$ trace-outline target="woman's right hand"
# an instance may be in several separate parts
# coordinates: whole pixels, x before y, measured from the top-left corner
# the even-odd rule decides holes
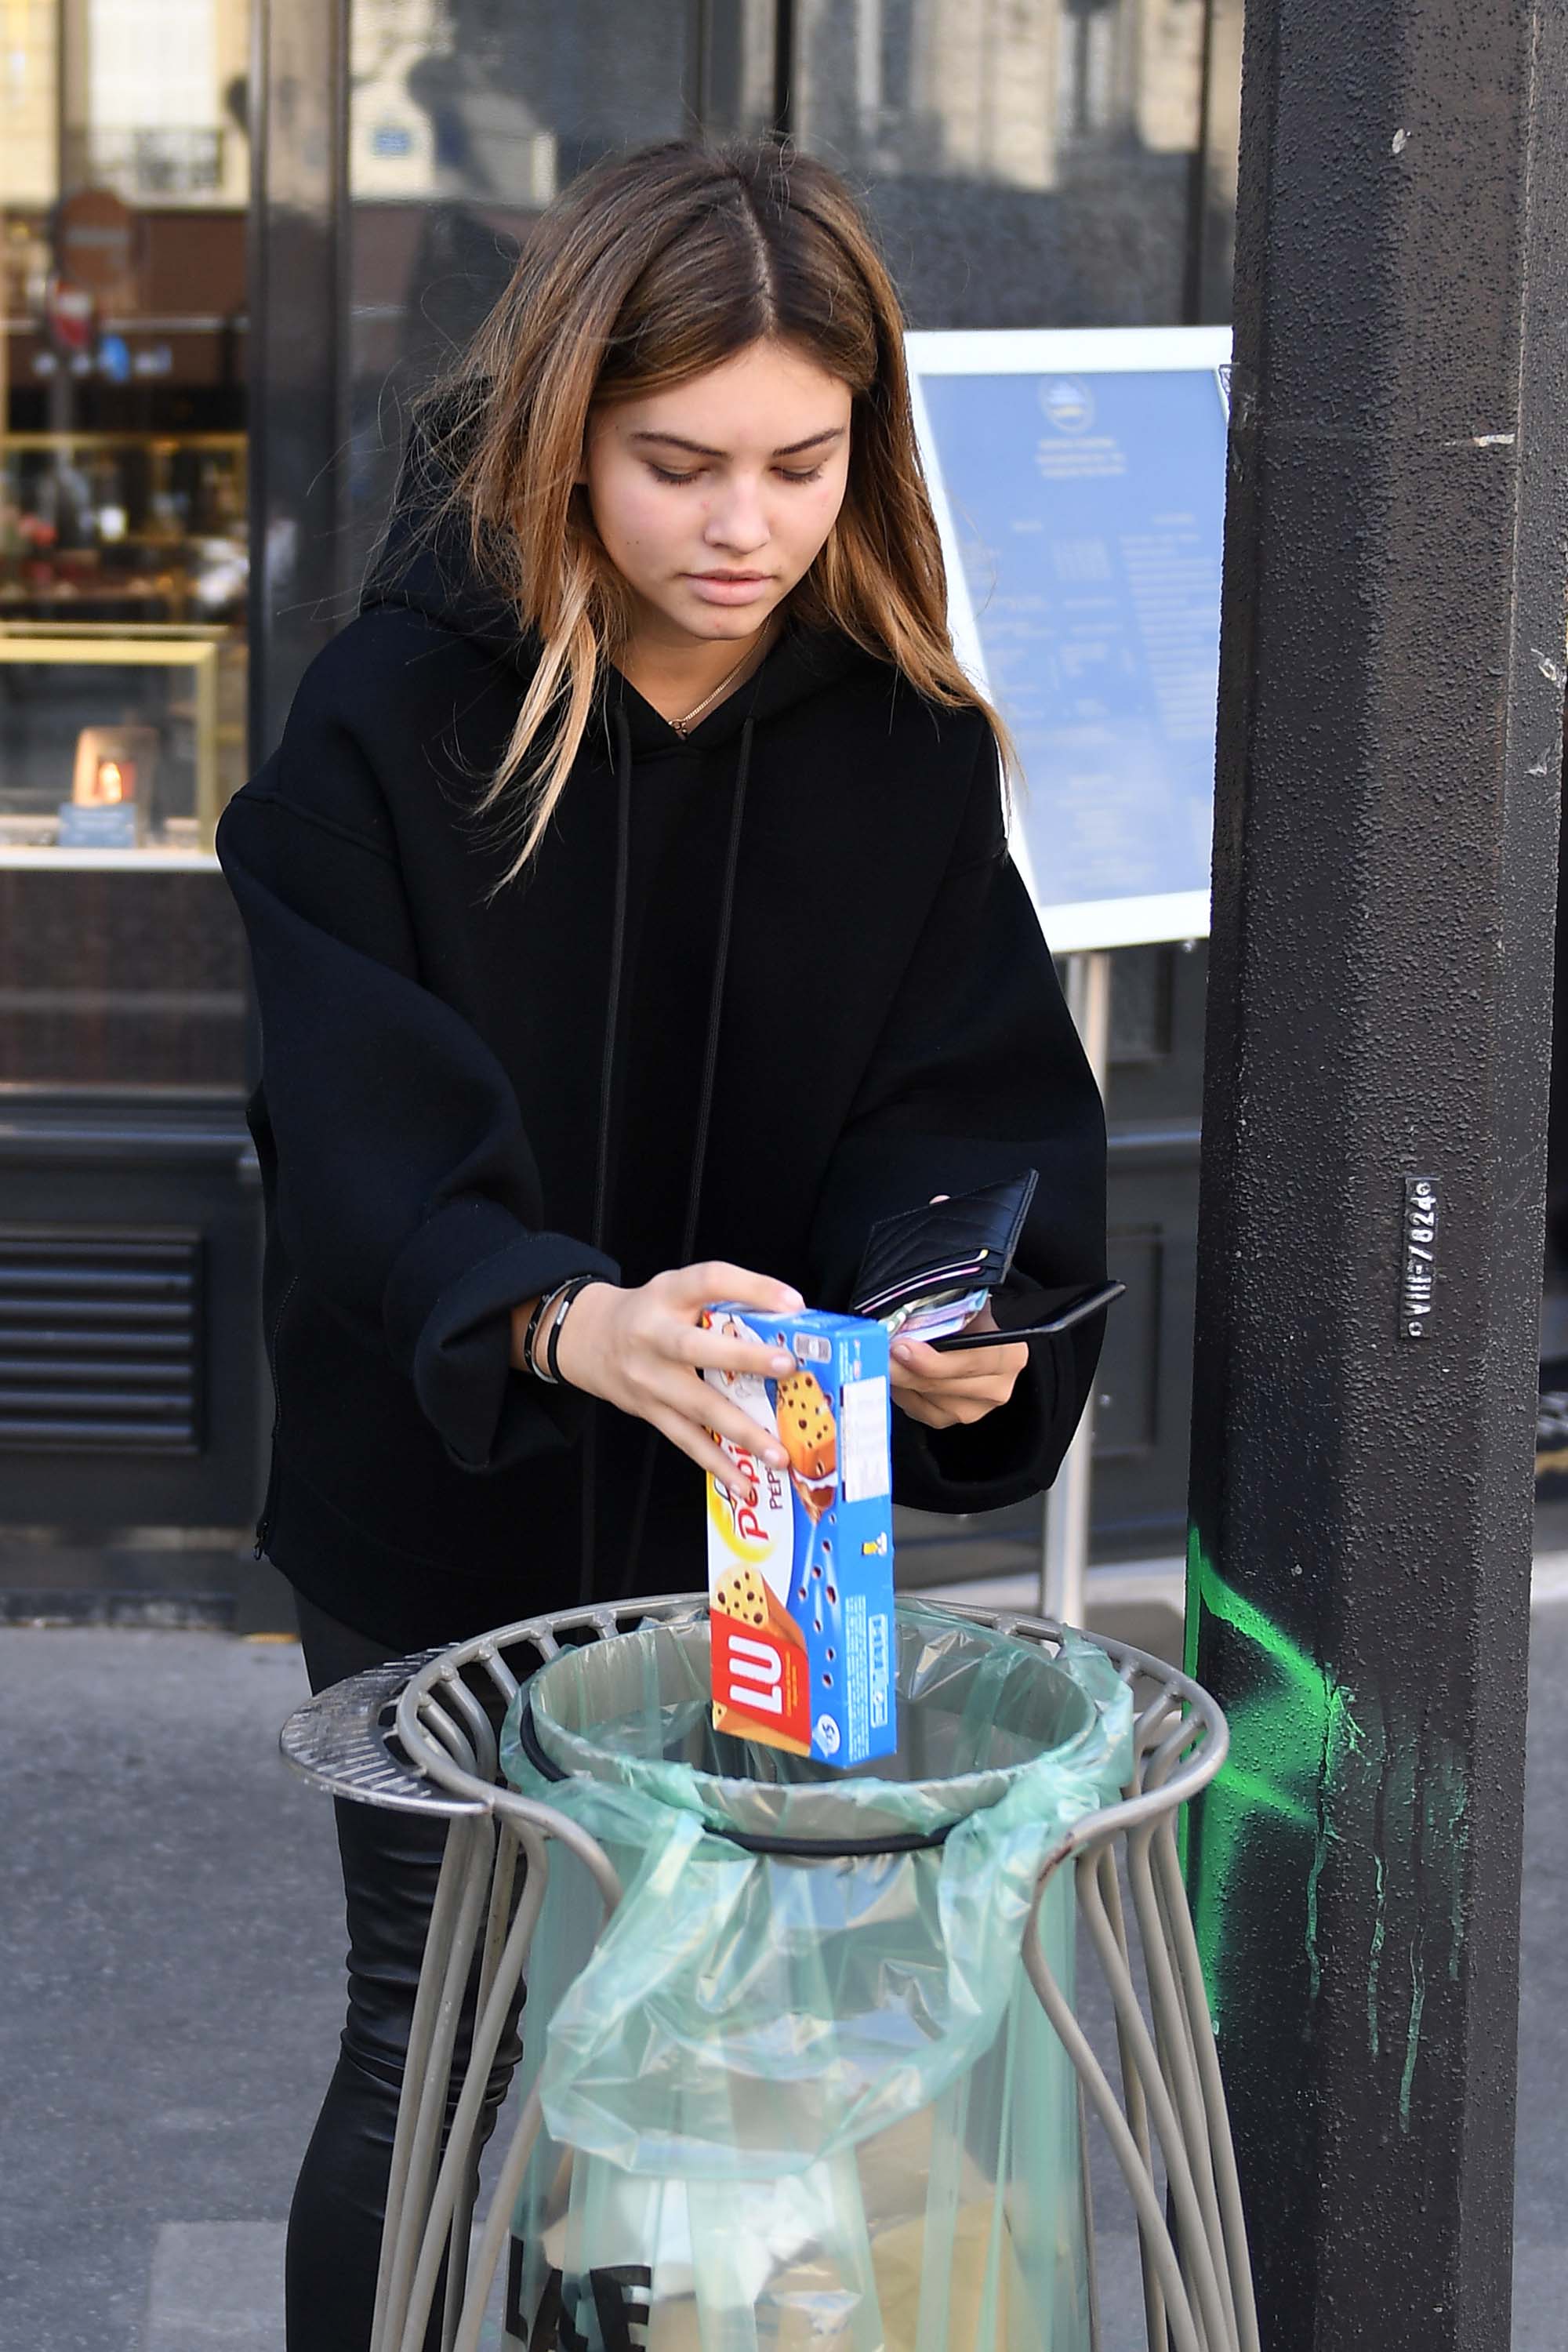
[[[638,1288],[595,1281],[579,1292],[565,1313],[557,1345],[556,1369],[567,1382],[648,1422],[698,1465],[734,1489],[738,1469],[709,1433],[716,1432],[778,1469],[787,1466],[787,1456],[778,1440],[701,1376],[703,1367],[776,1378],[795,1369],[793,1355],[760,1340],[737,1339],[700,1326],[703,1310],[715,1302],[729,1302],[766,1314],[789,1315],[804,1309],[802,1295],[785,1285],[726,1262],[708,1262],[660,1274]],[[740,1499],[755,1500],[752,1487]]]

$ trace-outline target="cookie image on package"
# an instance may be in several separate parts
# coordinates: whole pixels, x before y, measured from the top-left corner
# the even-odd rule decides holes
[[[756,1569],[743,1565],[727,1571],[710,1591],[710,1609],[753,1631],[769,1633],[779,1643],[801,1647],[805,1636],[787,1610],[781,1606],[765,1580]]]
[[[813,1372],[800,1368],[777,1381],[775,1416],[779,1435],[796,1479],[816,1485],[833,1478],[837,1471],[837,1431],[832,1409],[821,1386]]]
[[[751,1567],[737,1567],[721,1579],[712,1594],[712,1606],[736,1622],[762,1631],[769,1622],[769,1590],[764,1580]]]

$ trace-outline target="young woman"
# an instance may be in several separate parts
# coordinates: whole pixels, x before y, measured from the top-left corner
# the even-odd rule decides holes
[[[1004,727],[952,653],[940,548],[914,444],[897,297],[847,187],[820,163],[765,143],[664,144],[616,158],[575,183],[539,225],[495,314],[417,419],[392,524],[357,615],[306,672],[278,751],[224,813],[217,848],[248,934],[263,1034],[263,1076],[248,1108],[267,1202],[264,1305],[278,1413],[258,1545],[293,1583],[314,1687],[381,1658],[577,1601],[702,1586],[702,1470],[723,1464],[710,1433],[755,1434],[700,1378],[704,1364],[772,1370],[770,1351],[702,1331],[705,1302],[843,1308],[873,1219],[1034,1166],[1041,1179],[1000,1320],[1026,1323],[1038,1288],[1104,1278],[1103,1114],[1004,833]],[[339,1806],[351,1937],[349,2024],[295,2200],[289,2247],[289,2352],[353,2352],[367,2339],[392,2124],[438,1843],[405,1817]],[[896,1499],[946,1513],[1011,1504],[1049,1484],[1079,1414],[1100,1342],[1098,1320],[1064,1338],[950,1355],[902,1341],[893,1349]]]

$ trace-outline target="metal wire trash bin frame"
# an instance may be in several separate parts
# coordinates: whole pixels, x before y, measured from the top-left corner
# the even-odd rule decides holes
[[[287,1761],[337,1797],[447,1818],[450,1824],[418,1986],[392,2160],[371,2352],[419,2352],[444,2258],[447,2273],[442,2337],[445,2352],[475,2352],[511,2216],[542,2120],[537,2086],[521,2104],[477,2247],[470,2257],[484,2089],[545,1897],[552,1840],[572,1851],[588,1870],[609,1917],[622,1896],[616,1874],[597,1842],[563,1814],[524,1797],[500,1779],[497,1726],[521,1684],[563,1648],[707,1612],[706,1595],[687,1594],[556,1612],[377,1667],[324,1690],[289,1718],[279,1742]],[[1040,1875],[1022,1954],[1028,1978],[1079,2077],[1081,2133],[1091,2109],[1103,2127],[1137,2215],[1148,2352],[1258,2352],[1258,2337],[1228,2116],[1176,1843],[1179,1811],[1221,1769],[1228,1742],[1224,1716],[1200,1685],[1150,1654],[1089,1634],[1135,1693],[1132,1774],[1121,1801],[1079,1821],[1051,1851]],[[1073,1863],[1079,1914],[1113,2004],[1121,2091],[1107,2074],[1045,1960],[1038,1932],[1039,1899],[1056,1872]],[[1062,1629],[1047,1620],[953,1602],[950,1613],[1020,1641],[1059,1649]],[[479,1989],[470,2053],[443,2155],[441,2147],[458,2015],[477,1950]],[[1101,2346],[1087,2152],[1083,2168],[1091,2345]],[[1148,1996],[1146,2019],[1133,1967],[1139,1959]],[[1120,1848],[1131,1904],[1122,1901]]]

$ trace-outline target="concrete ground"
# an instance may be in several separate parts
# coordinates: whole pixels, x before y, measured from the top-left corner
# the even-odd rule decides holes
[[[330,1805],[277,1762],[277,1728],[307,1690],[297,1646],[212,1632],[21,1628],[0,1631],[0,1761],[7,1799],[0,1838],[5,1899],[0,1917],[0,2342],[47,2352],[282,2352],[280,2273],[284,2214],[341,2020],[342,1935]],[[1515,2352],[1561,2352],[1568,2307],[1568,1575],[1560,1565],[1538,1576],[1527,1822]],[[1171,1633],[1170,1594],[1153,1588],[1101,1593],[1101,1618],[1147,1647]],[[1136,2322],[1131,2301],[1108,2315],[1110,2352],[1131,2352]]]

